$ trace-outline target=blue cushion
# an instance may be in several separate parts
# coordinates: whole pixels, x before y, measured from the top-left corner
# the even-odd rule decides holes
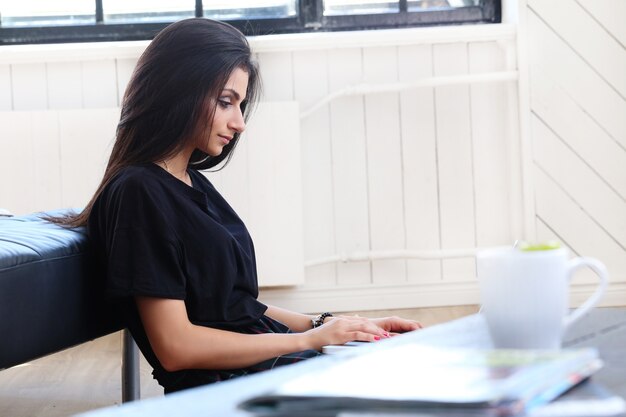
[[[0,369],[21,363],[94,339],[122,328],[120,320],[113,315],[103,296],[103,275],[94,261],[89,249],[89,242],[84,228],[69,229],[58,226],[41,219],[41,213],[31,215],[5,218],[0,216],[0,336]],[[47,214],[58,214],[63,211],[55,211]]]

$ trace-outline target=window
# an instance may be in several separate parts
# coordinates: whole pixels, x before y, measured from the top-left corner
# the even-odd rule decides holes
[[[150,39],[160,30],[171,22],[192,16],[213,18],[229,22],[248,35],[325,31],[393,28],[432,25],[500,22],[500,0],[131,0],[0,0],[0,45],[35,43],[83,42]]]

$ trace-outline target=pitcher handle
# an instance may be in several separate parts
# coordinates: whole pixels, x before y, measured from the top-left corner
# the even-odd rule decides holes
[[[576,271],[584,267],[588,267],[593,270],[600,280],[599,285],[591,296],[579,307],[567,315],[564,319],[564,328],[568,327],[583,316],[586,313],[597,304],[605,292],[608,285],[608,272],[605,266],[599,261],[593,258],[578,257],[569,261],[568,265],[567,278],[568,282],[570,281]]]

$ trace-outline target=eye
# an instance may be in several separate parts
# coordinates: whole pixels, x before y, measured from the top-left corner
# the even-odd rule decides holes
[[[218,104],[223,108],[228,108],[232,104],[229,97],[222,97],[218,99]]]

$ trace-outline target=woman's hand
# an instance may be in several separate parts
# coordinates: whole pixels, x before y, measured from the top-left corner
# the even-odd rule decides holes
[[[381,328],[387,331],[392,337],[398,334],[416,330],[423,328],[422,324],[416,321],[404,319],[396,316],[389,317],[372,319],[370,320]]]
[[[411,331],[417,330],[423,328],[422,324],[416,321],[404,319],[396,316],[390,317],[368,319],[384,330],[390,335],[393,336]],[[358,316],[338,316],[347,319],[351,319],[362,320],[363,318]]]
[[[328,320],[321,326],[307,331],[303,334],[307,341],[307,345],[312,349],[321,350],[323,346],[333,344],[337,345],[346,343],[352,341],[376,341],[390,336],[388,332],[372,320],[360,317],[333,317],[332,320]]]

